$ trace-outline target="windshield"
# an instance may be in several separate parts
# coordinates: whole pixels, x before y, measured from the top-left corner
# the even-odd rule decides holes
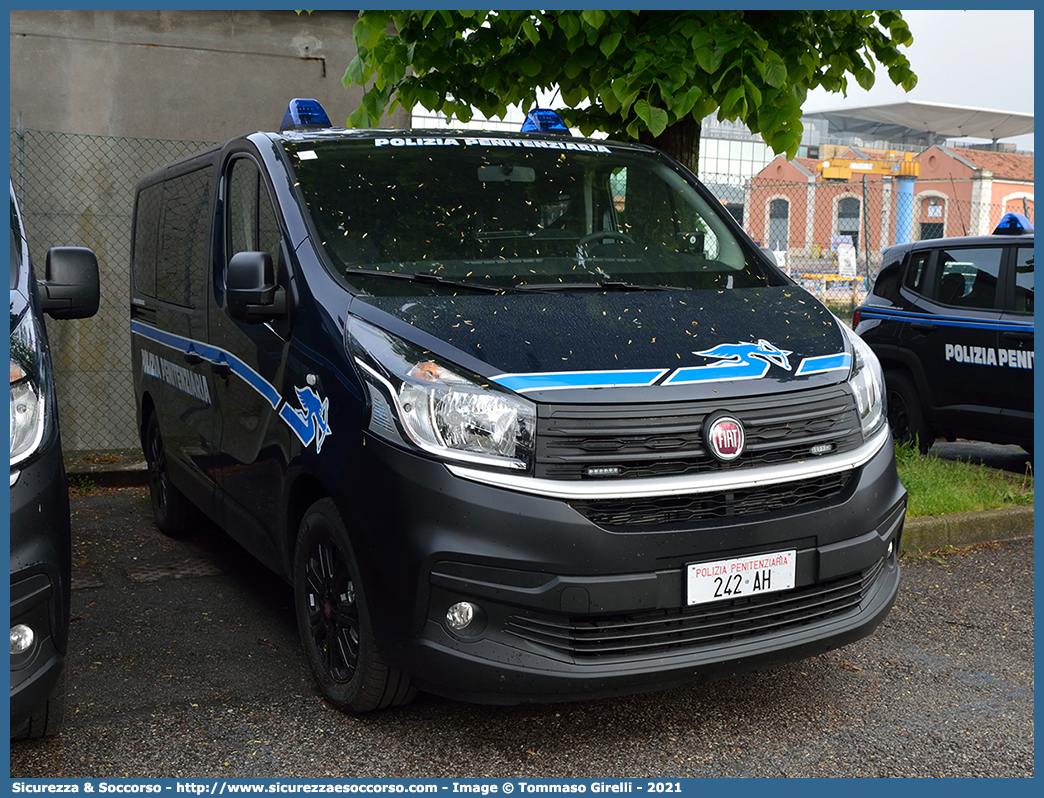
[[[408,281],[378,279],[388,274],[416,279],[428,285],[439,281],[486,290],[566,290],[611,286],[701,288],[735,288],[781,284],[783,278],[749,254],[723,220],[724,211],[660,159],[647,153],[598,144],[518,139],[418,138],[289,142],[285,145],[325,252],[341,280],[362,290],[377,293],[404,293]]]

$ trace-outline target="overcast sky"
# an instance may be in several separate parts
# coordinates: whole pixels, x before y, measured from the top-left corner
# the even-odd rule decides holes
[[[904,10],[902,14],[914,37],[913,44],[904,50],[918,79],[916,88],[908,93],[891,83],[884,68],[878,68],[875,86],[869,92],[863,90],[851,79],[847,97],[818,90],[810,92],[803,109],[808,112],[908,101],[947,104],[1032,114],[1034,110],[1034,12],[1029,10]],[[1020,149],[1033,151],[1033,134],[1004,139],[1017,144]]]

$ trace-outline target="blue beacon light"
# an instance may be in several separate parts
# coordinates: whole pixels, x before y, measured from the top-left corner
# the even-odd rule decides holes
[[[332,127],[324,107],[316,99],[300,98],[295,98],[290,101],[280,126],[280,131],[295,130],[306,130]]]
[[[521,132],[532,133],[537,132],[564,135],[571,135],[569,129],[556,111],[548,109],[535,108],[528,113],[526,119],[521,128]]]
[[[994,235],[1020,235],[1024,233],[1029,233],[1034,231],[1033,225],[1024,214],[1013,212],[1009,212],[1002,217],[998,225],[993,232]]]

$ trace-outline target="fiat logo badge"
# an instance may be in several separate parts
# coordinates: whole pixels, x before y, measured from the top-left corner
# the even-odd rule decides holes
[[[745,443],[745,436],[743,427],[739,420],[731,416],[723,415],[715,418],[709,423],[706,429],[705,438],[710,453],[719,460],[726,462],[734,460],[742,454]]]

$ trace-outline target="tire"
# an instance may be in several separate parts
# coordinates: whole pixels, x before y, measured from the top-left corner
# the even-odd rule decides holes
[[[919,395],[915,386],[911,379],[905,372],[895,371],[885,372],[887,417],[894,438],[899,441],[914,443],[922,454],[927,453],[936,437],[925,420]]]
[[[417,694],[408,676],[385,664],[377,651],[366,598],[363,591],[357,562],[344,524],[331,499],[323,499],[310,506],[302,521],[295,549],[293,579],[297,620],[306,658],[319,689],[328,701],[347,713],[358,714],[407,703]]]
[[[30,718],[20,729],[11,736],[11,740],[22,740],[37,739],[56,735],[61,729],[64,723],[65,711],[67,675],[63,666],[56,684],[47,700]]]
[[[191,531],[199,517],[195,508],[178,488],[171,482],[166,460],[166,454],[159,428],[157,416],[153,412],[147,421],[144,446],[151,500],[157,525],[162,533],[171,537],[183,537]]]

